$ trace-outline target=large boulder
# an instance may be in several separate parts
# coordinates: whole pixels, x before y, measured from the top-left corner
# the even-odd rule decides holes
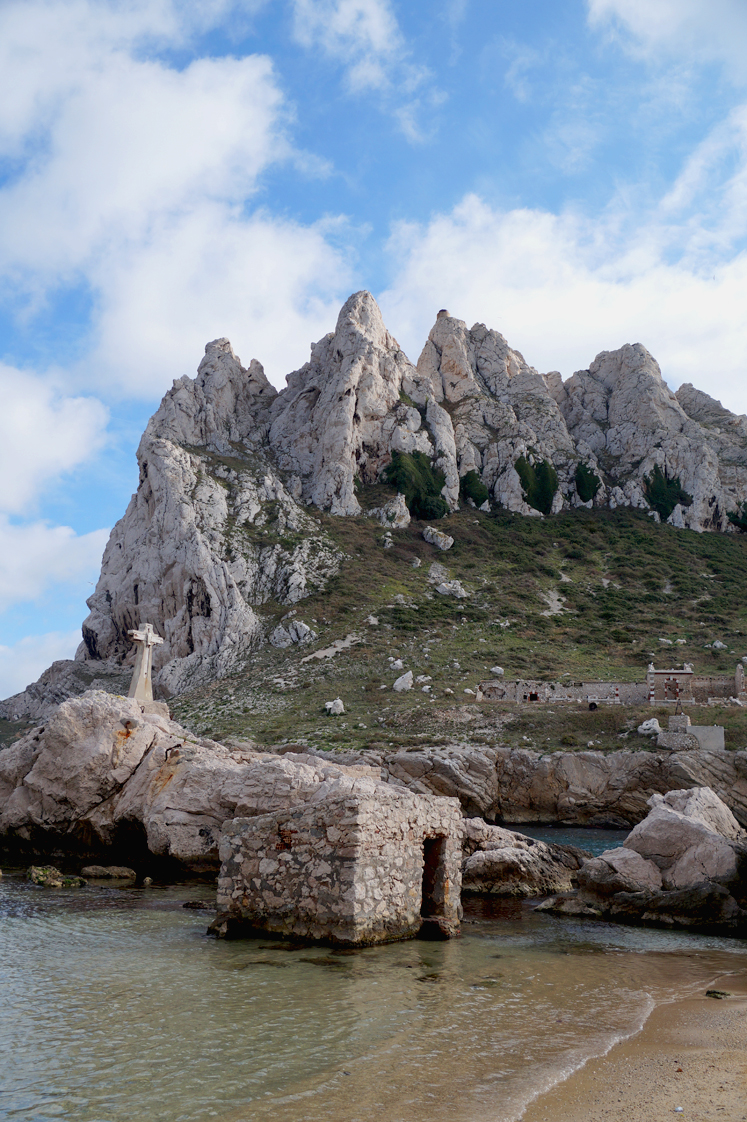
[[[633,829],[622,847],[604,853],[584,865],[578,876],[582,900],[598,907],[612,919],[684,926],[709,927],[741,933],[747,929],[747,835],[726,806],[709,787],[652,795],[649,815]]]
[[[583,851],[571,846],[548,844],[502,828],[485,823],[482,819],[466,819],[464,825],[462,891],[466,893],[506,896],[533,897],[569,891],[575,882],[575,877],[587,854]]]
[[[600,896],[611,896],[619,892],[633,892],[649,889],[659,890],[662,886],[662,877],[659,869],[654,862],[645,859],[638,853],[623,846],[615,849],[606,851],[601,855],[585,863],[579,873],[578,880],[580,887]]]
[[[298,805],[332,790],[344,794],[363,779],[380,781],[380,770],[362,766],[340,767],[312,755],[277,755],[252,751],[250,747],[231,749],[210,740],[199,739],[161,713],[147,711],[136,701],[95,690],[63,703],[47,722],[0,753],[0,835],[7,846],[27,853],[43,853],[63,849],[82,858],[117,859],[136,867],[151,856],[174,859],[193,871],[218,867],[218,840],[223,822],[238,815],[250,817]]]
[[[726,885],[737,877],[740,856],[746,852],[747,835],[729,809],[710,788],[697,788],[691,790],[670,792],[665,795],[654,794],[649,801],[651,810],[647,818],[636,826],[625,841],[625,848],[636,852],[662,869],[663,886],[667,889],[688,888],[705,881],[717,881]]]

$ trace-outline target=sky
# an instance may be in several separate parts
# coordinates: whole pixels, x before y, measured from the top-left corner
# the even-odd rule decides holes
[[[308,359],[310,343],[333,329],[340,306],[351,292],[367,287],[379,300],[388,328],[415,362],[439,309],[496,328],[540,371],[585,369],[599,351],[638,341],[649,347],[672,389],[689,380],[738,413],[747,411],[747,5],[741,0],[170,0],[0,0],[0,678],[0,698],[21,690],[56,658],[73,657],[110,528],[122,515],[138,480],[135,451],[145,424],[174,378],[195,373],[207,341],[227,335],[244,364],[257,357],[276,386]]]

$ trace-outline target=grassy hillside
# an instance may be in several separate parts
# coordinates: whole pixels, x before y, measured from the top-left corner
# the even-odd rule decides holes
[[[696,673],[731,674],[738,658],[747,654],[747,535],[694,534],[658,524],[643,513],[626,510],[570,513],[543,519],[467,508],[437,524],[456,539],[453,548],[444,554],[422,540],[423,522],[392,532],[393,548],[383,548],[383,527],[365,518],[338,518],[308,511],[345,552],[346,562],[327,590],[296,605],[296,617],[311,625],[320,637],[312,647],[262,648],[238,673],[173,702],[175,718],[216,739],[247,738],[266,744],[299,739],[321,747],[384,747],[465,739],[560,748],[594,743],[605,749],[639,741],[637,737],[619,738],[652,710],[603,709],[595,719],[586,706],[524,710],[500,703],[480,703],[466,693],[498,663],[508,678],[641,680],[651,659],[660,667],[692,663]],[[747,746],[747,710],[708,710],[698,721],[726,724],[728,747]],[[430,692],[393,693],[389,656],[402,659],[405,670],[430,677]],[[468,596],[461,601],[434,591],[443,578],[460,580]],[[347,638],[352,644],[328,659],[306,657]],[[340,696],[346,707],[344,717],[326,717],[323,703]],[[289,609],[272,604],[263,608],[270,629]],[[386,488],[361,496],[380,506]],[[728,646],[724,652],[708,647],[716,638]]]

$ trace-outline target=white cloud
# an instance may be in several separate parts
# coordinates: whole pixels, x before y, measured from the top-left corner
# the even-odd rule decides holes
[[[81,636],[79,629],[71,632],[52,632],[40,635],[26,637],[12,645],[0,645],[0,698],[4,699],[22,691],[28,685],[37,680],[40,675],[53,661],[72,658],[80,642]]]
[[[742,0],[628,0],[587,0],[590,24],[597,27],[609,26],[622,28],[637,41],[638,48],[650,53],[668,52],[680,55],[687,61],[716,61],[725,63],[732,76],[741,80],[747,78],[747,6]]]
[[[294,33],[299,43],[309,49],[319,49],[329,56],[345,63],[348,68],[348,79],[352,90],[379,89],[389,84],[388,69],[402,57],[404,46],[401,31],[388,0],[292,0],[294,16]]]
[[[747,413],[747,381],[745,371],[744,293],[747,289],[747,252],[705,270],[671,258],[666,230],[650,225],[622,244],[612,223],[607,227],[594,220],[530,210],[498,211],[471,194],[451,212],[436,216],[425,225],[403,224],[394,231],[389,249],[399,267],[394,282],[380,298],[387,324],[414,360],[441,306],[469,322],[480,321],[500,331],[539,370],[560,369],[564,376],[587,366],[598,351],[615,349],[627,342],[643,342],[659,361],[665,378],[674,386],[689,380],[734,410]]]
[[[267,167],[291,159],[304,174],[327,174],[320,162],[293,150],[286,136],[288,113],[269,58],[263,56],[199,58],[180,70],[148,54],[155,46],[184,44],[200,20],[203,26],[226,12],[230,3],[174,5],[166,0],[115,5],[94,0],[33,0],[0,8],[0,154],[16,158],[15,173],[0,191],[0,258],[16,307],[25,297],[27,318],[43,309],[46,295],[67,284],[87,287],[93,298],[90,352],[69,374],[77,386],[107,394],[158,396],[174,378],[194,371],[206,340],[228,333],[244,354],[261,358],[276,382],[308,356],[291,337],[310,340],[324,333],[349,280],[346,251],[333,249],[326,237],[334,222],[303,226],[247,207]],[[378,13],[372,9],[337,13],[337,36],[358,35],[384,54],[391,30],[384,8]],[[244,11],[260,6],[243,2]]]
[[[65,5],[45,5],[57,18],[49,24],[39,23],[35,5],[5,9],[0,18],[0,71],[9,96],[17,82],[29,91],[22,112],[6,111],[6,154],[23,143],[26,157],[16,178],[0,192],[0,246],[7,271],[18,281],[44,284],[89,268],[90,260],[147,239],[151,226],[161,215],[188,211],[202,199],[243,200],[254,191],[259,174],[271,163],[288,156],[291,149],[283,137],[283,100],[267,57],[197,59],[181,71],[137,54],[139,24],[122,34],[116,13],[106,25],[101,4]],[[96,16],[99,33],[78,39],[80,8]]]
[[[0,478],[4,482],[0,494],[0,511],[19,514],[26,512],[45,483],[59,474],[70,470],[86,460],[103,445],[108,412],[100,402],[91,398],[66,396],[53,380],[40,378],[0,364]]]
[[[12,604],[36,600],[55,584],[79,583],[86,578],[96,580],[109,531],[102,529],[79,535],[68,526],[53,526],[44,521],[15,525],[4,516],[0,516],[0,612]]]
[[[686,229],[686,251],[691,258],[706,258],[710,254],[728,252],[747,235],[747,104],[733,109],[726,119],[716,125],[690,153],[679,176],[661,201],[658,214],[662,222],[680,222]]]
[[[309,359],[308,347],[332,327],[352,280],[345,253],[330,246],[326,235],[345,232],[337,225],[323,222],[308,227],[259,213],[247,219],[216,204],[204,203],[190,213],[153,229],[148,245],[99,266],[107,275],[100,278],[102,297],[95,350],[85,364],[99,377],[104,370],[107,377],[133,393],[152,395],[163,393],[173,379],[186,373],[193,376],[208,340],[227,335],[245,365],[257,357],[276,386],[285,385],[285,375]]]
[[[429,85],[431,76],[427,68],[414,62],[389,0],[292,0],[294,33],[298,42],[307,49],[319,52],[340,64],[345,72],[347,88],[353,93],[378,92],[389,106],[403,133],[413,143],[421,143],[433,128],[423,122],[444,99],[443,93]]]

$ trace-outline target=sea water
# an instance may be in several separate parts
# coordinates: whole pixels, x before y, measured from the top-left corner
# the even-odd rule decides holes
[[[19,874],[0,881],[0,1117],[27,1122],[68,1119],[78,1122],[200,1122],[207,1119],[236,1122],[508,1122],[519,1118],[534,1097],[622,1038],[638,1031],[656,1002],[703,991],[715,976],[747,971],[747,942],[626,927],[534,913],[529,903],[468,900],[462,937],[445,943],[411,941],[352,952],[262,940],[218,941],[205,935],[210,913],[184,909],[184,901],[210,898],[211,890],[191,885],[120,889],[47,890],[30,884]]]

